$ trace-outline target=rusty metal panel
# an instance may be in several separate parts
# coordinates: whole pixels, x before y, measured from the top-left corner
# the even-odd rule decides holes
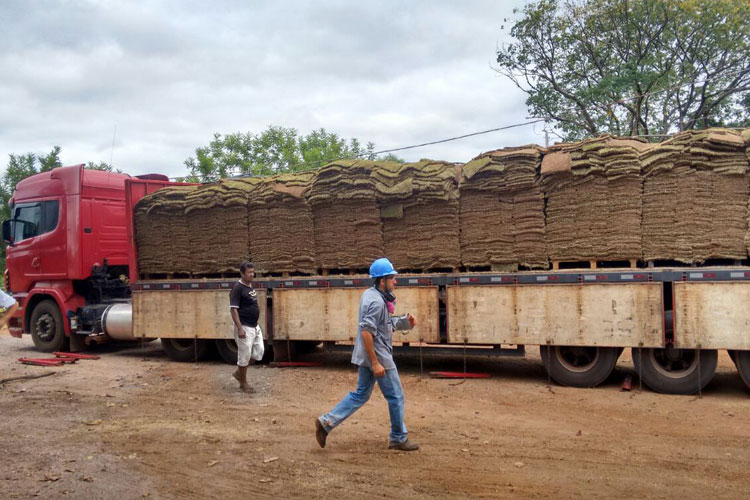
[[[326,289],[275,289],[273,297],[274,331],[274,339],[353,342],[356,338],[360,297],[365,288],[328,288]],[[406,333],[394,332],[393,338],[394,342],[439,342],[439,316],[437,287],[399,287],[396,291],[397,298],[395,315],[411,313],[418,319],[418,326]]]
[[[675,310],[674,315],[674,328],[675,346],[681,348],[732,349],[750,349],[750,283],[675,282],[674,287]]]
[[[533,345],[538,344],[600,346],[630,346],[663,347],[662,295],[660,283],[487,286],[447,286],[448,341],[452,343]]]
[[[191,338],[212,339],[233,338],[233,324],[230,313],[228,288],[216,290],[192,290],[134,291],[132,296],[133,310],[133,333],[136,338]],[[265,289],[257,289],[260,314],[259,323],[264,331],[264,337],[268,339],[268,332],[266,327],[267,293]]]

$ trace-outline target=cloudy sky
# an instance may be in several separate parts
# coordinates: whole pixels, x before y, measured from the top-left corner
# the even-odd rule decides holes
[[[106,161],[131,174],[155,172],[176,176],[185,174],[184,160],[211,140],[213,133],[260,132],[271,124],[297,128],[303,134],[322,127],[341,135],[375,143],[378,150],[420,143],[526,121],[525,96],[492,68],[496,47],[507,39],[501,25],[523,1],[314,1],[54,1],[4,0],[0,4],[0,169],[5,170],[9,153],[46,153],[55,145],[61,146],[64,164]],[[407,161],[425,157],[463,162],[485,150],[545,140],[538,124],[399,153]]]

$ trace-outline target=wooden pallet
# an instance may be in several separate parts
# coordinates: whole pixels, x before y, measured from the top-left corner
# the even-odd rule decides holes
[[[638,269],[638,259],[627,259],[629,260],[615,261],[587,260],[588,261],[551,261],[552,265],[552,270],[557,271],[571,269],[599,269],[603,267],[609,267],[605,264],[612,263],[628,262],[627,266],[631,269]]]

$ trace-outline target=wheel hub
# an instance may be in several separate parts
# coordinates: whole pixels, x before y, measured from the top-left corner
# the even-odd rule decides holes
[[[186,350],[193,349],[194,347],[194,342],[193,340],[181,339],[173,339],[172,341],[173,345],[179,349],[184,351]]]
[[[565,346],[559,346],[555,348],[555,353],[560,363],[569,371],[582,373],[591,369],[596,363],[599,357],[599,349],[595,347]]]
[[[696,350],[675,348],[672,344],[663,349],[653,349],[650,354],[652,358],[652,363],[656,370],[662,375],[671,378],[682,378],[691,374],[697,367],[699,358]]]
[[[37,320],[35,325],[37,334],[39,338],[45,341],[49,341],[53,339],[55,335],[56,331],[56,324],[54,319],[51,314],[42,314]]]

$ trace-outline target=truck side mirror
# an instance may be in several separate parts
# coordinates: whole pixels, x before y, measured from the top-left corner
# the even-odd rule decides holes
[[[12,233],[12,220],[5,220],[2,224],[2,237],[5,243],[11,246],[14,245]]]

